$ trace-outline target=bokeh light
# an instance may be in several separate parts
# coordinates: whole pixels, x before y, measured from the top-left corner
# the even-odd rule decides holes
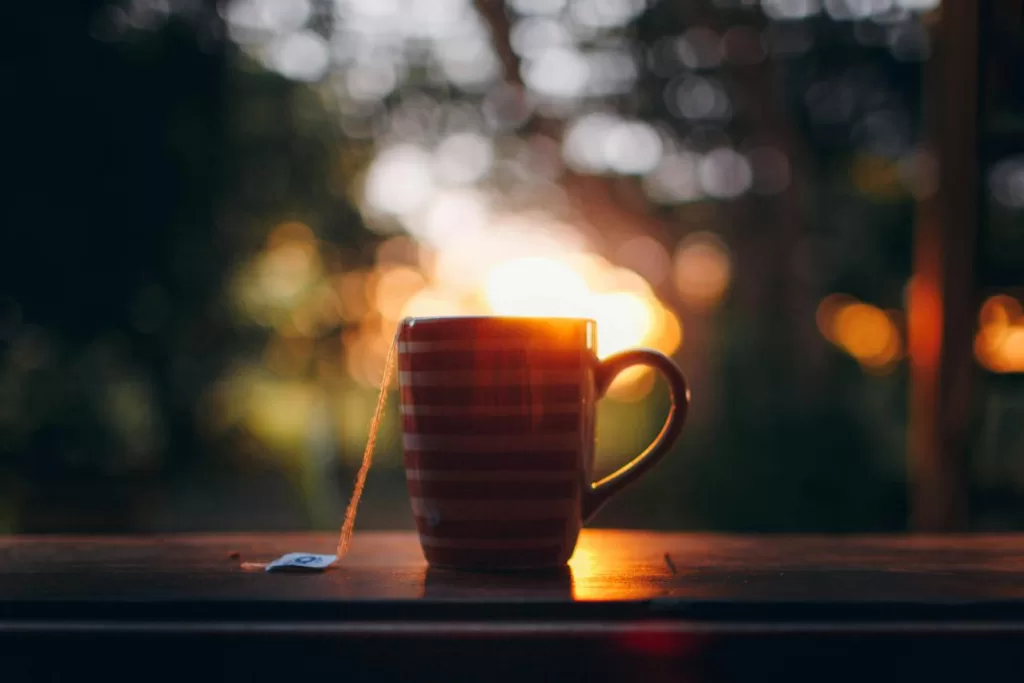
[[[713,197],[726,199],[738,197],[750,189],[753,182],[753,174],[750,163],[743,155],[729,148],[720,148],[710,152],[702,158],[698,170],[701,185],[705,193]]]
[[[698,153],[682,152],[665,155],[657,167],[645,176],[643,183],[646,194],[655,202],[666,204],[673,204],[694,201],[704,196],[700,181],[698,169],[702,157]]]
[[[458,185],[471,184],[480,179],[490,170],[494,156],[493,146],[489,139],[475,132],[462,132],[450,135],[441,141],[434,153],[434,173],[443,182]]]
[[[553,317],[585,317],[585,306],[590,293],[584,278],[565,263],[544,257],[533,257],[514,260],[497,265],[488,275],[486,285],[487,303],[492,311],[501,315],[526,316],[531,315]]]
[[[788,21],[805,19],[820,12],[821,6],[820,0],[762,0],[762,7],[769,18]]]
[[[1000,294],[989,297],[984,303],[979,313],[979,327],[975,336],[975,355],[979,363],[989,370],[998,373],[1024,373],[1024,311],[1019,301],[1010,295]]]
[[[649,124],[637,121],[623,120],[613,115],[601,113],[591,113],[579,118],[570,125],[563,144],[563,154],[568,165],[580,171],[590,173],[601,173],[610,171],[626,175],[640,175],[651,171],[657,167],[663,155],[664,145],[658,132]]]
[[[584,56],[575,50],[561,47],[552,47],[542,51],[535,57],[527,60],[523,72],[523,80],[533,91],[543,96],[563,98],[572,98],[582,95],[586,88],[590,74],[589,66]]]
[[[671,257],[665,247],[657,240],[649,236],[636,236],[628,239],[619,246],[616,252],[616,261],[626,267],[642,275],[646,281],[655,286],[660,285],[670,274],[672,266]]]
[[[265,58],[269,66],[288,78],[300,81],[318,81],[325,75],[329,62],[328,44],[318,35],[311,31],[297,31],[275,39],[267,45]]]
[[[509,0],[508,5],[517,12],[522,15],[553,15],[557,14],[565,7],[567,0]]]
[[[993,166],[989,174],[989,185],[992,196],[999,204],[1011,209],[1024,209],[1024,155],[1002,160]]]
[[[674,281],[680,297],[685,304],[699,311],[708,311],[718,305],[728,288],[732,275],[732,268],[728,250],[722,240],[712,233],[700,232],[689,236],[680,243],[675,254]]]
[[[385,236],[372,263],[328,265],[312,232],[278,230],[239,278],[239,306],[253,319],[292,339],[344,321],[344,364],[351,379],[361,386],[374,387],[395,326],[403,316],[484,314],[589,317],[598,321],[600,353],[604,356],[637,345],[674,353],[684,341],[679,315],[653,292],[667,285],[683,308],[704,315],[722,307],[736,274],[732,252],[711,220],[698,218],[677,244],[624,222],[624,233],[604,244],[586,218],[570,211],[564,173],[633,181],[644,199],[667,210],[684,211],[758,195],[762,202],[787,192],[794,182],[795,164],[778,136],[746,137],[728,132],[737,117],[749,117],[749,94],[737,88],[729,69],[754,70],[767,59],[792,59],[815,45],[808,19],[845,23],[868,41],[866,25],[877,27],[875,45],[906,61],[928,57],[928,34],[912,16],[935,9],[935,0],[765,0],[744,4],[769,20],[724,26],[701,20],[657,39],[639,54],[623,33],[649,6],[642,0],[509,0],[505,28],[470,0],[451,0],[422,6],[398,1],[338,0],[329,35],[312,32],[313,10],[308,0],[234,0],[225,11],[230,33],[249,55],[293,81],[330,82],[345,129],[369,141],[369,156],[356,193],[366,225]],[[886,104],[860,111],[866,84],[852,72],[831,79],[816,77],[805,90],[809,120],[817,127],[847,126],[865,148],[853,156],[850,174],[855,186],[874,201],[926,195],[935,184],[923,156],[902,141],[904,123]],[[816,310],[821,333],[872,373],[890,372],[904,352],[897,315],[844,295],[829,295]],[[1008,208],[1023,203],[1015,158],[996,166],[989,179],[993,197]],[[619,100],[639,86],[643,68],[660,78],[655,90],[665,121]],[[653,373],[640,369],[625,373],[611,394],[626,401],[644,397],[653,385]],[[507,31],[507,46],[494,41],[499,31]],[[518,69],[519,82],[501,70]]]
[[[425,150],[412,144],[403,144],[385,150],[376,158],[368,171],[364,190],[366,205],[372,210],[395,215],[411,214],[424,206],[434,192],[434,180],[430,154]]]
[[[893,371],[903,355],[903,340],[893,312],[888,312],[844,294],[831,294],[823,299],[817,308],[816,321],[819,329],[824,337],[854,358],[865,370],[874,374],[887,374]]]
[[[679,79],[672,81],[666,86],[665,97],[670,110],[680,117],[697,121],[704,120],[722,120],[728,118],[732,111],[730,101],[721,82],[714,78],[695,75],[685,75]]]

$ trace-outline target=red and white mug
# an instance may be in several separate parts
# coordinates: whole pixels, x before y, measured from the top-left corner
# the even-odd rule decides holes
[[[464,569],[507,570],[564,566],[572,554],[581,528],[607,500],[643,475],[665,455],[681,432],[689,404],[689,390],[681,370],[665,355],[649,349],[627,350],[600,361],[596,353],[596,323],[590,319],[480,317],[412,318],[402,321],[398,336],[399,385],[405,468],[409,493],[423,551],[431,566]],[[595,445],[595,406],[617,374],[637,364],[651,366],[665,376],[671,389],[672,406],[662,431],[648,449],[610,476],[593,484]]]

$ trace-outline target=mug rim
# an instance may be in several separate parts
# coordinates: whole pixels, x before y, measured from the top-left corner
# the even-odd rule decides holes
[[[539,316],[517,315],[459,315],[455,316],[407,316],[401,320],[400,326],[404,326],[410,323],[417,322],[435,323],[448,322],[504,321],[538,321],[590,323],[596,325],[597,321],[593,318],[568,316]]]

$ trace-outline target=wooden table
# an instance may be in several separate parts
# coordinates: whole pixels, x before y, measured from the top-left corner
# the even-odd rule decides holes
[[[877,677],[879,671],[977,678],[981,667],[1024,674],[1024,536],[918,537],[757,537],[665,534],[625,531],[586,531],[568,569],[529,575],[474,574],[428,569],[413,535],[405,533],[360,534],[341,568],[321,574],[270,574],[239,569],[240,560],[264,561],[290,551],[330,552],[335,539],[324,535],[291,534],[142,537],[23,537],[0,540],[0,680],[24,680],[141,665],[150,676],[244,679],[325,673],[353,681],[376,673],[378,681],[430,674],[429,680],[501,680],[535,676],[579,680],[733,680],[808,672]]]

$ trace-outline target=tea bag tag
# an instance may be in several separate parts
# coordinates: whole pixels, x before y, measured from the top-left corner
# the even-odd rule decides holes
[[[266,565],[265,572],[322,572],[331,566],[337,559],[337,555],[327,555],[299,552],[286,554]]]

